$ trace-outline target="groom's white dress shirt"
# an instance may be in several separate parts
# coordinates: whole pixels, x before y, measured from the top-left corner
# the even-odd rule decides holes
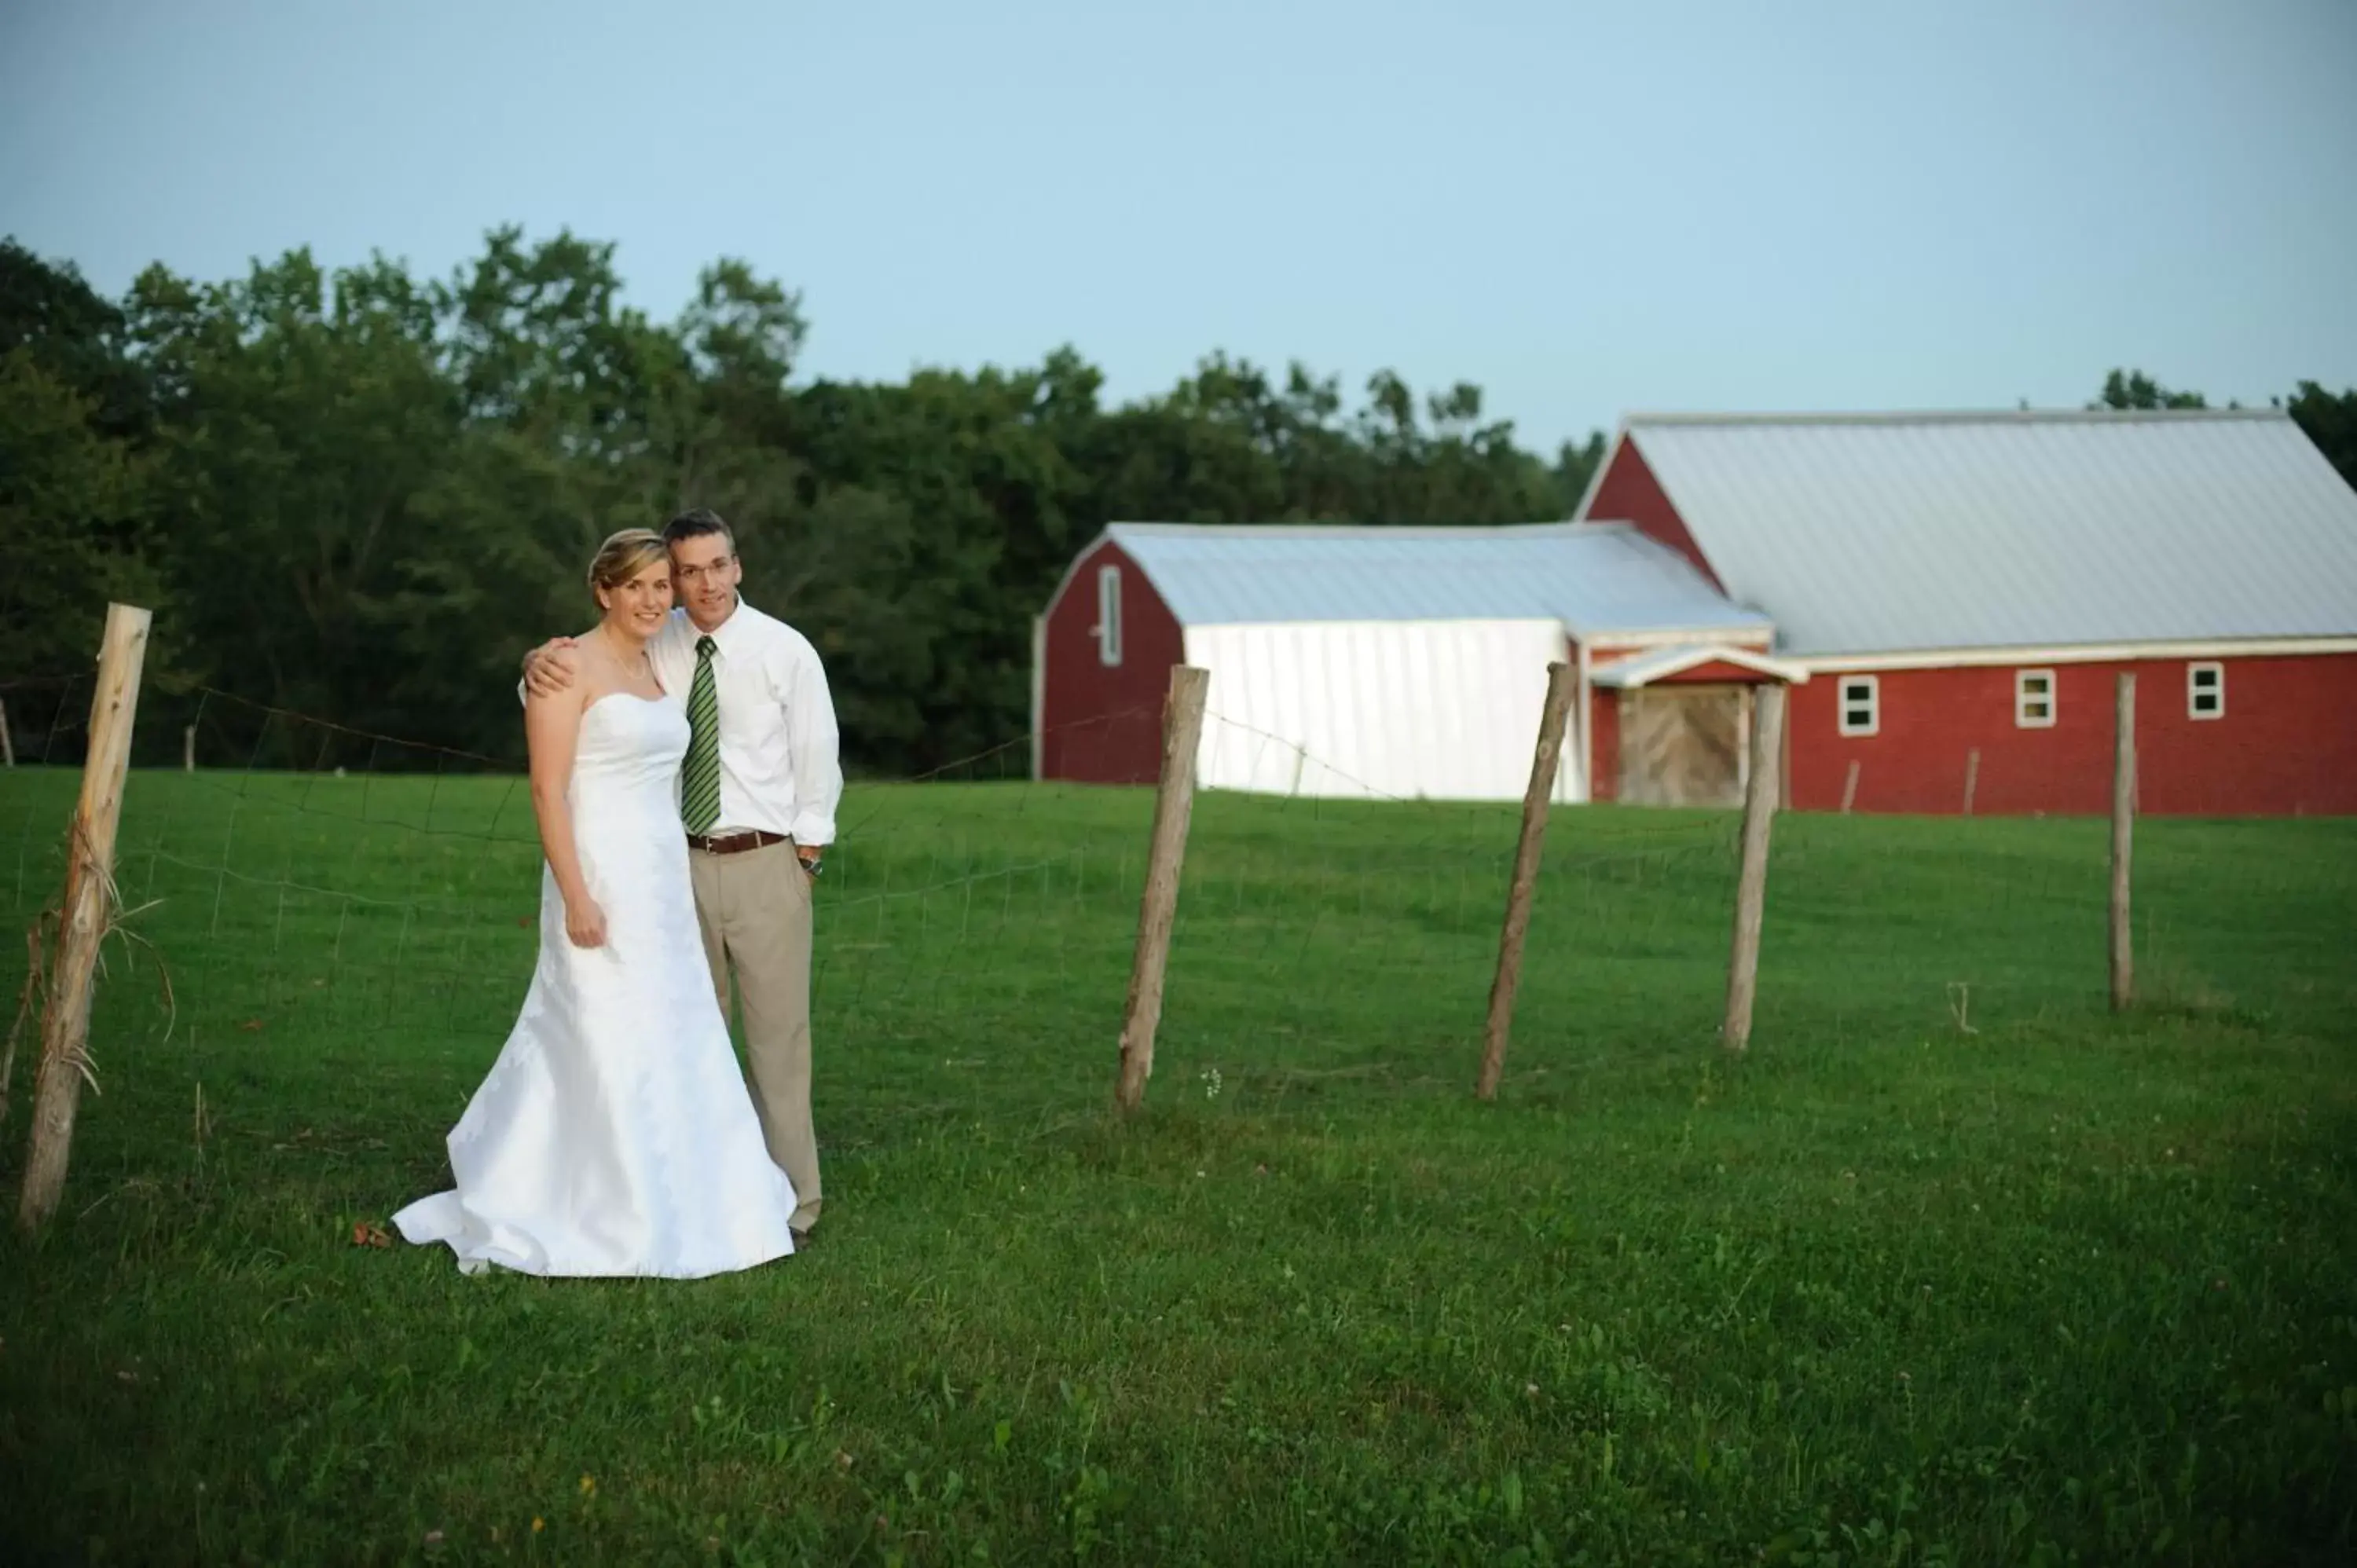
[[[839,758],[839,732],[822,662],[813,646],[799,631],[741,601],[713,634],[715,693],[719,714],[720,815],[714,836],[758,830],[789,835],[800,845],[817,848],[833,843],[844,782]],[[690,701],[701,634],[683,607],[673,609],[666,624],[647,644],[654,671],[667,692],[684,705]]]

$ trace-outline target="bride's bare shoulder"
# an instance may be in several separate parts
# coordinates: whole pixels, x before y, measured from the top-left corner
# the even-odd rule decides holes
[[[570,656],[570,682],[545,693],[535,693],[527,688],[527,710],[536,706],[547,713],[578,714],[617,688],[618,669],[595,639],[587,633],[569,639],[570,645],[562,650]]]

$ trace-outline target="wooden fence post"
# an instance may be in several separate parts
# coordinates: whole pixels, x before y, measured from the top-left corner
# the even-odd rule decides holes
[[[2110,997],[2113,1011],[2126,1010],[2133,1001],[2133,961],[2130,918],[2132,840],[2136,792],[2136,764],[2135,740],[2136,674],[2123,671],[2116,682],[2115,768],[2111,831],[2111,877],[2109,904]]]
[[[1046,621],[1044,616],[1034,615],[1032,628],[1032,667],[1030,682],[1029,744],[1030,779],[1034,783],[1043,780],[1045,747],[1044,715],[1046,648]]]
[[[1775,768],[1769,762],[1781,744],[1786,694],[1782,685],[1770,683],[1755,689],[1754,764],[1750,771],[1741,832],[1741,854],[1722,1042],[1727,1049],[1739,1053],[1747,1048],[1752,1022],[1770,832],[1777,809]]]
[[[1963,814],[1968,818],[1974,814],[1977,776],[1979,770],[1980,754],[1978,748],[1972,748],[1968,753],[1964,790]]]
[[[1493,1100],[1501,1079],[1549,808],[1571,703],[1577,683],[1574,666],[1556,660],[1549,664],[1549,682],[1525,800],[1485,1028],[1483,1051],[1477,1085],[1477,1097],[1485,1101]]]
[[[1784,726],[1779,749],[1778,806],[1780,811],[1788,811],[1792,798],[1792,748],[1790,724]]]
[[[8,723],[5,701],[0,701],[0,763],[12,769],[16,765],[12,736]]]
[[[192,725],[184,728],[183,746],[184,772],[192,773],[195,769],[195,759],[196,726]]]
[[[1859,779],[1861,765],[1858,759],[1854,758],[1849,762],[1840,809],[1842,814],[1846,815],[1852,811]]]
[[[114,908],[113,855],[151,614],[146,609],[111,603],[106,616],[92,705],[89,750],[70,841],[58,955],[50,972],[36,1087],[31,1141],[19,1209],[19,1225],[27,1234],[40,1230],[52,1216],[61,1197],[81,1088],[88,1069],[87,1045],[96,962]]]
[[[1162,1005],[1169,945],[1190,817],[1194,781],[1209,676],[1208,670],[1174,664],[1164,714],[1164,746],[1131,979],[1121,1036],[1117,1101],[1125,1113],[1137,1110],[1152,1069],[1155,1040]]]

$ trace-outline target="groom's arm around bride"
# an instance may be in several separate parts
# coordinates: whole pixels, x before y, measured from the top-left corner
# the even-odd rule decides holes
[[[648,648],[662,687],[684,704],[693,735],[680,779],[681,829],[687,835],[697,918],[724,1015],[729,1014],[732,986],[743,1010],[744,1036],[755,1101],[772,1157],[791,1176],[799,1202],[792,1226],[804,1238],[821,1212],[821,1183],[811,1108],[810,989],[813,880],[834,839],[843,784],[837,725],[822,660],[808,638],[740,599],[741,565],[727,523],[707,510],[675,517],[664,531],[679,607]],[[533,693],[562,690],[573,682],[576,656],[567,639],[556,639],[527,656],[524,685]]]

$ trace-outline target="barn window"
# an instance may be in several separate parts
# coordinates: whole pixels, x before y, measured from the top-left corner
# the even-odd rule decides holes
[[[2017,725],[2025,728],[2052,727],[2056,717],[2056,690],[2054,671],[2050,670],[2023,670],[2017,671],[2016,693]]]
[[[1098,625],[1093,628],[1100,644],[1101,662],[1106,666],[1117,666],[1122,662],[1121,572],[1119,566],[1107,564],[1099,568],[1097,578],[1099,607]]]
[[[2215,719],[2224,716],[2225,693],[2222,664],[2216,662],[2196,662],[2188,665],[2188,709],[2190,717],[2196,720]]]
[[[1839,682],[1839,734],[1846,736],[1872,736],[1878,732],[1878,678],[1873,675],[1843,676]]]

